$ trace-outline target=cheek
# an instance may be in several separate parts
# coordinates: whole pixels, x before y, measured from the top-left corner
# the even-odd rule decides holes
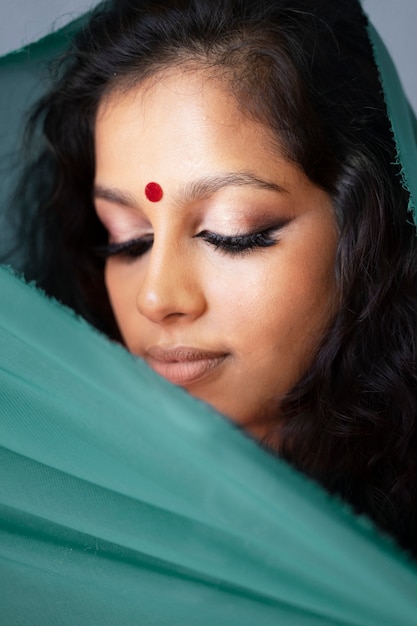
[[[263,264],[255,262],[255,256],[239,260],[222,257],[218,263],[214,263],[206,273],[204,277],[204,290],[208,306],[205,327],[231,348],[232,351],[241,354],[253,351],[256,338],[259,334],[260,326],[264,324],[265,311],[273,307],[270,297],[265,288],[265,273],[263,269]]]
[[[278,252],[272,260],[270,254],[256,263],[248,257],[247,263],[234,264],[233,271],[219,271],[215,280],[207,286],[213,313],[228,333],[242,343],[253,341],[257,351],[264,345],[271,347],[272,338],[284,341],[290,337],[297,341],[326,327],[334,309],[335,292],[334,269],[334,255],[330,254],[318,264],[310,262],[310,257],[305,255],[301,253],[285,257]]]
[[[134,272],[131,276],[125,272],[120,271],[117,261],[107,261],[104,275],[106,288],[117,324],[125,342],[128,348],[131,340],[133,339],[133,330],[135,326],[136,310]]]

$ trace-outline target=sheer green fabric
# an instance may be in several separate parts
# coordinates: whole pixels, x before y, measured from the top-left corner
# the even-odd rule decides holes
[[[116,346],[3,270],[0,278],[5,305],[0,311],[1,361],[1,438],[2,480],[0,485],[1,519],[0,563],[2,616],[6,624],[224,624],[231,625],[276,624],[415,624],[416,571],[389,543],[379,538],[366,521],[354,518],[343,506],[285,466],[263,453],[258,446],[207,407],[174,388]]]
[[[417,125],[416,118],[404,94],[398,75],[388,52],[383,42],[374,27],[370,23],[369,28],[369,36],[373,47],[375,58],[378,64],[381,80],[384,90],[385,99],[397,147],[397,160],[401,167],[402,178],[404,187],[410,192],[409,208],[415,224],[417,225],[417,177],[416,173],[417,161]]]
[[[0,344],[0,593],[1,623],[6,626],[145,625],[309,625],[322,624],[362,626],[416,624],[417,568],[390,541],[380,536],[366,519],[355,517],[346,507],[279,461],[270,457],[226,419],[158,377],[143,364],[6,269],[1,269]],[[2,61],[0,67],[3,158],[14,146],[21,113],[36,90],[39,62],[57,53],[72,27]],[[416,150],[412,116],[379,38],[371,31],[393,121],[405,183],[414,195]],[[9,176],[4,169],[2,194],[5,198]]]

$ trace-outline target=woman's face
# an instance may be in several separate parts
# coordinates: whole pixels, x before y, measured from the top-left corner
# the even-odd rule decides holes
[[[108,231],[110,246],[105,271],[106,285],[117,321],[128,350],[144,359],[157,372],[261,437],[267,420],[277,416],[279,399],[288,392],[308,367],[334,311],[335,293],[334,264],[337,232],[330,198],[274,147],[272,132],[240,111],[234,97],[202,71],[186,72],[176,71],[123,94],[115,92],[101,103],[96,124],[96,162],[95,199],[98,216]],[[146,198],[145,187],[153,181],[162,187],[163,197],[156,202]]]

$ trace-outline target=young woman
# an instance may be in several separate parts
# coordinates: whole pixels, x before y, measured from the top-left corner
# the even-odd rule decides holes
[[[47,624],[184,624],[242,626],[261,624],[414,624],[417,580],[412,563],[381,538],[363,516],[356,516],[278,460],[283,458],[370,518],[410,555],[416,556],[416,234],[412,220],[415,144],[410,113],[385,62],[375,63],[372,46],[382,53],[357,0],[168,0],[119,0],[101,5],[84,24],[56,68],[55,85],[32,114],[33,155],[11,208],[20,225],[18,255],[27,277],[82,315],[113,339],[112,343],[1,269],[0,349],[0,601],[4,623],[43,626]],[[378,78],[381,71],[392,127]],[[46,48],[48,41],[25,58],[30,60]],[[225,421],[199,399],[228,417]]]
[[[417,556],[416,527],[417,430],[416,301],[417,241],[409,210],[410,193],[402,183],[400,166],[364,16],[357,0],[214,0],[122,1],[98,7],[57,68],[55,87],[38,104],[30,122],[37,150],[17,197],[25,216],[23,234],[30,239],[25,274],[143,360],[158,374],[224,414],[273,454],[283,458],[370,517],[412,555]],[[33,216],[33,195],[39,201]]]

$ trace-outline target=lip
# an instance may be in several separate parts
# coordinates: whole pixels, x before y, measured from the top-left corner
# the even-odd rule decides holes
[[[184,386],[200,380],[210,374],[221,365],[228,355],[227,353],[210,351],[185,346],[171,347],[154,346],[146,350],[145,359],[149,366],[156,372],[172,383],[176,385]]]

